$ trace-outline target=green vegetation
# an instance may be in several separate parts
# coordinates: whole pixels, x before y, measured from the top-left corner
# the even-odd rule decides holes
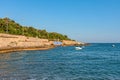
[[[0,33],[5,33],[19,35],[24,35],[30,37],[35,37],[47,39],[52,40],[71,40],[66,36],[68,35],[63,35],[59,33],[53,32],[48,32],[45,30],[40,30],[36,29],[33,27],[23,26],[15,22],[15,21],[8,18],[0,18]]]

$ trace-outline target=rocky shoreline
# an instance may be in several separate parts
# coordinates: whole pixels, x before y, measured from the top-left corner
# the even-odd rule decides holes
[[[42,39],[38,38],[28,37],[20,35],[18,35],[4,34],[0,33],[0,53],[12,52],[16,51],[31,50],[47,50],[55,47],[56,45],[55,46],[54,41],[50,41],[47,39]],[[67,40],[63,40],[61,46],[77,45],[85,44],[83,43],[77,42],[75,41]]]
[[[26,48],[22,47],[8,48],[4,49],[0,49],[0,53],[4,53],[13,52],[20,51],[33,50],[48,50],[54,48],[54,46],[49,46],[51,47],[30,47]]]

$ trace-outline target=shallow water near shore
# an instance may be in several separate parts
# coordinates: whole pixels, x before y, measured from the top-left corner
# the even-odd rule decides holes
[[[100,44],[95,43],[85,47],[81,50],[75,50],[75,48],[74,46],[64,47],[57,47],[53,49],[49,50],[41,51],[38,50],[34,51],[25,51],[8,53],[0,54],[0,80],[120,80],[120,44],[113,44],[116,46],[114,47],[111,46],[114,45],[109,43],[103,44],[104,43]]]

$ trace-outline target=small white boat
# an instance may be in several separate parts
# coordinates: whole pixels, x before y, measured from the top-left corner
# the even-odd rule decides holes
[[[113,47],[115,47],[114,43],[112,46]]]
[[[75,47],[76,50],[81,50],[83,48],[79,47]]]

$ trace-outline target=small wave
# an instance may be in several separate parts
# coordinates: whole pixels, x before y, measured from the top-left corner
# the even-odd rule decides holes
[[[43,80],[66,80],[62,78],[63,77],[53,76],[47,76],[42,79]]]
[[[26,79],[29,80],[37,80],[35,79],[31,78],[33,79]]]
[[[29,80],[38,80],[34,78],[29,78],[31,79],[26,79]]]

